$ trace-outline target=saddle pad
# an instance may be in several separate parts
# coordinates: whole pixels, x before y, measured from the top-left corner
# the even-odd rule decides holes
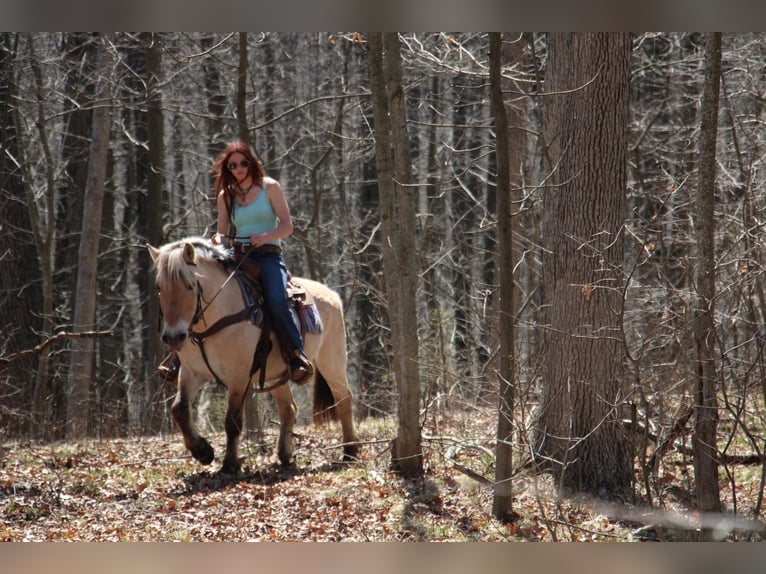
[[[296,283],[292,282],[288,291],[288,302],[293,320],[299,333],[302,329],[302,325],[298,310],[298,300],[302,298],[303,321],[305,332],[319,334],[323,331],[322,320],[314,300],[302,285],[297,285],[299,290],[295,291]],[[241,288],[245,305],[252,309],[251,318],[252,324],[259,328],[263,327],[263,314],[262,299],[255,297],[251,283],[238,271],[236,277]]]

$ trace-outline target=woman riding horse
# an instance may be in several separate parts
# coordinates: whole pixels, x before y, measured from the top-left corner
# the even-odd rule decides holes
[[[242,426],[242,408],[254,375],[255,353],[263,330],[254,318],[254,309],[246,299],[238,276],[231,274],[225,249],[202,238],[188,238],[156,248],[148,246],[154,265],[162,317],[161,340],[180,360],[176,396],[171,409],[172,416],[183,434],[185,445],[200,463],[209,464],[214,458],[213,447],[196,430],[191,410],[200,389],[205,382],[216,379],[228,389],[228,407],[225,420],[226,450],[221,471],[237,475],[242,464],[238,454],[238,441]],[[308,279],[292,278],[310,297],[312,311],[315,315],[305,336],[305,351],[315,366],[314,383],[314,422],[336,419],[342,426],[344,459],[356,458],[359,446],[352,413],[352,394],[348,386],[346,339],[342,304],[339,296],[325,285]],[[297,409],[288,380],[289,374],[278,347],[274,345],[263,363],[258,365],[265,385],[260,390],[271,392],[281,419],[277,454],[281,463],[289,464],[294,451],[294,427]]]
[[[213,244],[227,244],[233,256],[247,258],[259,267],[261,285],[266,306],[271,315],[283,353],[287,359],[291,381],[302,385],[312,377],[314,369],[305,354],[302,338],[292,318],[286,292],[288,275],[281,248],[281,240],[293,234],[293,226],[285,195],[279,182],[267,176],[247,144],[238,141],[229,143],[213,164],[210,172],[215,174],[214,192],[217,198],[217,232],[212,238]],[[172,359],[169,363],[165,360],[159,370],[166,379],[176,379],[178,362]]]

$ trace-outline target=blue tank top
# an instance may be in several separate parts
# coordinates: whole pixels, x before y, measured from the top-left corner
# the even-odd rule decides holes
[[[278,219],[269,201],[266,190],[266,183],[264,182],[255,201],[245,206],[241,206],[233,201],[233,206],[232,221],[236,227],[236,241],[244,243],[249,243],[252,234],[269,232],[278,226]],[[282,242],[279,240],[274,240],[266,243],[279,246]]]

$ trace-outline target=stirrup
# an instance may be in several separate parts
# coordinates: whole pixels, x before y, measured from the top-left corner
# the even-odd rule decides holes
[[[295,349],[293,356],[289,364],[289,372],[291,380],[298,385],[302,385],[308,382],[314,374],[314,368],[312,364],[301,351]]]

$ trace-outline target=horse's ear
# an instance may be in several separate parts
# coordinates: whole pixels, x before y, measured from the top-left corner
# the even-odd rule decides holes
[[[160,252],[160,250],[156,248],[149,244],[145,244],[148,250],[153,261],[156,262],[159,256]]]
[[[183,251],[183,257],[186,263],[190,265],[195,265],[195,251],[193,245],[190,243],[185,243]]]

